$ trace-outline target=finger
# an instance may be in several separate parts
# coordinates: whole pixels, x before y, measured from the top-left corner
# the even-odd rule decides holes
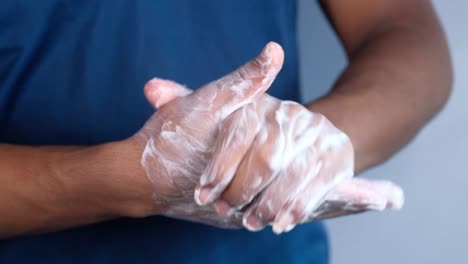
[[[323,128],[324,118],[322,115],[314,114],[301,106],[293,104],[286,104],[287,107],[296,111],[289,111],[288,118],[284,120],[290,124],[281,129],[286,136],[285,153],[281,159],[285,166],[274,181],[269,185],[249,208],[245,213],[243,221],[246,228],[253,231],[262,229],[266,225],[271,223],[275,218],[286,201],[290,200],[301,192],[304,187],[318,172],[311,173],[317,166],[319,156],[314,148],[310,147],[317,139]]]
[[[327,195],[323,204],[308,217],[307,222],[310,221],[326,219],[369,211],[381,211],[385,209],[393,209],[397,210],[401,209],[404,203],[404,193],[400,187],[391,182],[385,181],[374,181],[358,178],[354,178],[339,185]]]
[[[259,197],[249,208],[244,215],[243,221],[244,227],[252,231],[262,230],[268,224],[272,223],[281,210],[285,203],[291,200],[307,186],[317,175],[321,167],[317,166],[319,163],[318,156],[314,148],[306,148],[294,156],[295,157],[282,172],[281,171],[276,180],[268,186]],[[314,124],[315,136],[307,130],[303,131],[299,129],[299,133],[307,132],[301,137],[295,137],[298,143],[304,143],[305,137],[313,142],[319,132],[320,116],[309,115],[309,125]],[[292,148],[299,149],[302,147],[292,144],[290,144]]]
[[[280,171],[288,165],[297,153],[305,148],[302,146],[292,146],[296,137],[296,133],[301,131],[304,127],[303,123],[311,120],[311,115],[305,108],[296,103],[273,100],[267,100],[264,104],[269,105],[265,112],[265,121],[255,139],[252,145],[241,162],[233,180],[223,194],[220,200],[237,209],[241,208],[248,204],[274,181]]]
[[[364,206],[358,205],[350,207],[346,206],[344,202],[339,202],[333,201],[335,202],[324,202],[318,209],[321,213],[316,215],[314,211],[313,216],[309,216],[305,222],[319,221],[322,220],[358,214],[370,211],[374,211],[376,210],[369,209]]]
[[[223,119],[239,108],[251,102],[257,98],[267,90],[280,70],[282,66],[284,58],[284,54],[280,45],[271,41],[264,48],[260,54],[254,59],[239,68],[233,72],[218,80],[210,83],[195,91],[191,96],[196,103],[194,108],[213,112],[216,119]]]
[[[309,178],[309,182],[302,185],[304,188],[296,192],[296,195],[286,202],[283,207],[274,220],[273,231],[278,234],[292,229],[296,224],[300,223],[321,204],[326,194],[344,180],[352,178],[354,174],[354,152],[353,147],[347,136],[339,130],[334,127],[327,119],[322,116],[321,120],[325,123],[321,135],[311,147],[311,150],[316,151],[320,158],[312,171],[319,170],[317,176]]]
[[[283,167],[287,165],[290,161],[285,160],[285,150],[288,144],[287,139],[292,123],[288,117],[294,116],[302,109],[297,105],[286,103],[282,103],[276,100],[271,100],[264,103],[267,107],[265,117],[265,121],[258,133],[254,141],[242,160],[232,181],[222,195],[220,200],[228,204],[235,209],[239,209],[248,204],[271,183],[272,183]]]
[[[400,209],[404,202],[404,197],[402,189],[398,186],[388,181],[373,181],[357,178],[353,178],[340,184],[326,196],[325,201],[315,210],[308,216],[306,222],[360,213],[371,210],[376,211],[380,211],[386,209]],[[244,227],[252,231],[260,230],[273,220],[275,216],[281,207],[282,201],[278,198],[280,193],[288,193],[292,192],[292,187],[291,182],[298,182],[302,179],[294,179],[299,175],[305,175],[307,166],[298,159],[295,159],[290,165],[286,173],[287,177],[279,176],[276,181],[269,186],[261,195],[255,203],[251,205],[244,215],[243,222]],[[313,163],[313,159],[308,162]]]
[[[168,103],[178,97],[183,97],[193,92],[191,90],[173,81],[158,78],[154,78],[146,83],[144,89],[145,96],[149,103],[156,109],[157,109]]]
[[[325,200],[330,202],[335,201],[346,201],[351,205],[355,204],[368,205],[376,210],[391,209],[401,209],[404,203],[404,195],[403,191],[400,187],[389,181],[379,180],[370,180],[359,178],[354,178],[340,184],[326,196]]]
[[[231,181],[242,159],[252,143],[259,128],[259,116],[256,110],[255,103],[253,103],[239,109],[226,118],[223,122],[221,126],[211,159],[200,179],[200,184],[195,191],[195,201],[200,205],[205,205],[214,202],[225,189]]]
[[[275,181],[268,186],[260,195],[253,204],[249,206],[243,217],[243,223],[244,227],[251,231],[258,231],[262,229],[267,225],[273,222],[276,216],[280,211],[285,202],[290,199],[290,195],[293,195],[301,189],[301,183],[308,181],[308,178],[315,177],[317,172],[313,173],[310,172],[317,162],[317,156],[309,150],[301,152],[300,158],[295,158],[289,165],[286,170],[282,171],[278,176]]]
[[[278,234],[289,231],[296,225],[304,221],[310,213],[312,213],[321,203],[325,197],[325,195],[339,183],[354,176],[351,167],[345,167],[340,171],[335,171],[331,168],[334,164],[340,162],[335,158],[331,158],[332,162],[319,159],[312,171],[310,173],[317,175],[313,177],[309,177],[308,181],[301,190],[300,190],[284,204],[281,210],[275,218],[273,226],[273,231]]]

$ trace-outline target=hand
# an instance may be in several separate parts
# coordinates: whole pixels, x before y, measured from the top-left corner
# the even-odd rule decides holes
[[[202,206],[213,202],[221,215],[229,215],[235,212],[246,209],[243,219],[243,225],[250,230],[260,230],[268,224],[273,224],[273,230],[278,233],[291,230],[294,226],[307,220],[324,200],[327,194],[342,182],[353,177],[354,154],[352,145],[348,137],[321,114],[313,113],[298,103],[278,100],[268,95],[264,95],[252,103],[238,110],[225,119],[219,133],[212,158],[200,180],[200,184],[195,193],[195,199]]]
[[[344,181],[328,193],[318,208],[309,213],[304,220],[305,222],[340,216],[358,213],[371,210],[382,210],[386,208],[401,208],[403,201],[403,194],[401,189],[397,186],[389,182],[383,181],[371,181],[355,178]],[[246,137],[246,131],[259,131],[254,129],[258,124],[258,116],[251,108],[259,102],[244,106],[226,118],[221,126],[218,139],[222,138],[223,133],[231,132],[231,141],[228,142],[220,140],[217,142],[224,142],[225,152],[219,152],[222,156],[214,156],[210,164],[216,166],[221,170],[228,170],[232,167],[233,159],[224,159],[228,153],[243,155],[239,150],[239,146],[246,142],[251,142],[252,138]],[[154,104],[166,103],[182,94],[189,93],[190,91],[173,82],[168,82],[164,89],[165,93],[158,93],[149,100]],[[235,216],[236,221],[243,216],[242,210],[232,210],[228,213],[224,202],[215,202],[218,214],[227,218]],[[244,116],[255,114],[250,117],[251,122],[241,122],[237,123],[238,127],[235,126],[237,115]],[[233,185],[231,181],[232,193],[237,194],[241,193],[245,190],[242,184]],[[266,100],[272,100],[271,96],[264,94],[256,101],[260,101],[267,97]],[[147,85],[147,89],[154,89],[152,82]],[[218,177],[219,180],[228,182],[231,180]],[[197,193],[194,197],[199,198],[200,193]],[[225,175],[223,171],[221,171],[220,176]],[[223,145],[216,145],[218,148]],[[251,136],[256,133],[250,133]]]
[[[171,217],[206,223],[222,227],[240,226],[240,218],[234,215],[229,217],[217,215],[212,206],[199,206],[193,201],[195,187],[199,183],[200,177],[210,159],[212,150],[221,122],[234,111],[252,102],[266,91],[281,68],[283,61],[283,51],[277,43],[269,43],[258,57],[238,69],[232,73],[199,89],[195,92],[188,95],[188,90],[169,81],[155,79],[146,85],[145,92],[146,96],[159,109],[133,138],[137,144],[145,146],[142,158],[142,166],[154,188],[153,199],[160,209],[159,213]],[[181,96],[169,102],[168,98]],[[167,89],[175,85],[178,89]]]

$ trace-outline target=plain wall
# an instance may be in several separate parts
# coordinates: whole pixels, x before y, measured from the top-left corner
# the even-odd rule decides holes
[[[447,106],[409,145],[389,161],[361,175],[360,177],[389,179],[399,184],[405,189],[406,203],[402,211],[398,212],[372,213],[326,221],[331,238],[332,264],[358,263],[362,264],[371,263],[387,264],[404,263],[468,263],[468,111],[468,1],[458,0],[447,1],[439,0],[433,2],[447,33],[453,59],[455,74],[454,90]],[[302,64],[301,70],[303,91],[306,100],[326,93],[346,63],[343,51],[320,10],[316,0],[299,0],[301,8],[299,16],[300,42]]]

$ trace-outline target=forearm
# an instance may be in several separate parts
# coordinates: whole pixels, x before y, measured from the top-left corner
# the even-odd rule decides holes
[[[374,33],[353,50],[348,47],[349,65],[336,84],[330,94],[307,106],[310,110],[322,113],[349,136],[354,146],[355,152],[355,170],[358,172],[385,160],[401,148],[422,128],[425,123],[439,111],[446,101],[450,91],[451,81],[451,66],[448,52],[442,31],[435,22],[427,24],[396,25]]]
[[[148,186],[136,186],[134,182],[127,184],[123,181],[129,177],[120,177],[120,175],[139,174],[138,167],[133,168],[122,166],[125,162],[125,153],[115,153],[122,148],[114,146],[120,143],[114,143],[90,147],[34,147],[10,145],[0,145],[0,238],[24,234],[51,231],[100,221],[122,215],[131,211],[131,207],[137,204],[133,199]],[[128,193],[131,188],[136,188],[135,197],[126,197],[118,193]],[[135,211],[142,208],[134,208]]]

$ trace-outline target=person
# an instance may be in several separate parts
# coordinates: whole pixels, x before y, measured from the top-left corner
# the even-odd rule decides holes
[[[308,104],[300,105],[295,1],[168,1],[69,1],[59,0],[24,2],[6,0],[1,2],[0,75],[0,235],[0,262],[5,263],[257,263],[328,263],[328,249],[325,230],[319,219],[364,211],[401,207],[402,197],[397,186],[383,182],[351,178],[355,174],[384,161],[401,148],[442,108],[450,92],[452,74],[449,54],[443,31],[429,1],[323,0],[322,7],[340,38],[348,56],[349,64],[329,93]],[[261,54],[232,73],[226,74],[251,59],[268,41]],[[279,237],[266,228],[270,224]]]

